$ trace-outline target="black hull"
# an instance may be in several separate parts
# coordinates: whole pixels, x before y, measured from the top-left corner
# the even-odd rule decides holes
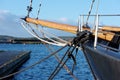
[[[96,78],[96,79],[101,80],[120,80],[120,53],[118,52],[113,51],[99,46],[95,49],[91,46],[87,44],[84,44],[83,47],[83,51],[89,64],[91,69],[93,73]]]

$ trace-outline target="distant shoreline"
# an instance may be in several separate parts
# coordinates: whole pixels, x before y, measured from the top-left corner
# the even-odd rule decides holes
[[[7,44],[45,44],[45,43],[37,39],[32,37],[33,38],[20,38],[8,36],[2,36],[1,34],[0,39],[0,44],[4,44],[2,43]],[[59,37],[61,38],[68,41],[69,40],[73,39],[73,35],[72,37],[70,36],[63,36]],[[49,40],[46,38],[42,38],[42,39],[50,41],[50,40]],[[55,40],[57,39],[51,38]],[[51,41],[51,42],[52,42],[53,41]]]

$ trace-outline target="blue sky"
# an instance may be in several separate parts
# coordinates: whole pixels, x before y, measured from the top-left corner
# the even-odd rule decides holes
[[[82,14],[88,14],[92,0],[33,0],[33,10],[30,16],[32,17],[36,17],[38,8],[40,2],[42,2],[41,11],[39,17],[41,19],[49,20],[54,21],[70,24],[75,25],[77,25],[77,20],[79,15]],[[27,13],[26,8],[29,4],[30,0],[1,0],[0,5],[0,35],[8,35],[20,37],[29,37],[30,35],[21,27],[20,23],[20,19],[21,17],[25,17]],[[99,9],[99,14],[118,14],[120,13],[120,9],[119,0],[100,0]],[[101,18],[100,24],[104,24],[115,25],[120,26],[120,17],[113,17],[111,18]],[[94,9],[93,7],[92,13],[93,15],[96,11],[96,8],[97,0],[96,1],[94,5]]]

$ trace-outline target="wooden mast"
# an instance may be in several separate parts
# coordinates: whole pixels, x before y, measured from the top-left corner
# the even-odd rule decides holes
[[[79,27],[75,26],[64,24],[53,22],[44,20],[40,20],[32,18],[30,18],[26,17],[25,20],[26,22],[40,25],[46,27],[60,30],[68,32],[75,34],[77,33],[78,28]],[[105,40],[110,41],[112,40],[115,34],[116,33],[108,32],[103,32],[105,31],[98,33],[98,37]],[[118,32],[119,31],[120,33],[120,28],[119,27],[117,28],[110,27],[104,26],[106,27],[102,27],[101,30],[107,30],[112,31],[112,30],[116,32],[117,31]],[[88,28],[83,28],[83,30],[91,30]],[[94,36],[94,32],[93,30],[93,34]]]

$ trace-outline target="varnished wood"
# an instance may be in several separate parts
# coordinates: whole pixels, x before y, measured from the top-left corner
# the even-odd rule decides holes
[[[103,25],[102,30],[112,31],[116,32],[120,32],[120,27],[110,26],[104,26]]]
[[[72,26],[70,25],[57,23],[44,20],[39,20],[31,18],[26,18],[26,21],[30,23],[38,24],[45,27],[52,28],[65,31],[76,34],[77,28],[76,26]]]
[[[68,32],[75,34],[77,33],[78,28],[79,27],[75,26],[64,24],[53,22],[44,20],[40,20],[32,18],[26,18],[25,21],[31,23],[40,25],[46,27],[60,30]],[[112,40],[115,34],[116,33],[108,32],[104,32],[106,31],[98,33],[98,37],[105,40],[110,41]],[[105,25],[102,29],[101,27],[101,30],[111,30],[109,31],[113,30],[116,31],[120,31],[120,28],[113,29],[115,28],[111,27],[110,28],[106,26]],[[89,30],[90,32],[90,29],[88,28],[83,28],[83,30]],[[93,30],[93,34],[94,36],[94,32]]]

